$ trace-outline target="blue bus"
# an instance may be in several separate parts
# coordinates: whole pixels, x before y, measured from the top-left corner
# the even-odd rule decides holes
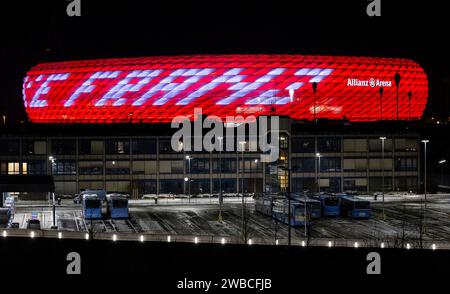
[[[273,197],[271,196],[263,195],[265,196],[256,197],[254,202],[255,204],[255,211],[259,212],[265,215],[273,217],[272,216],[272,205]]]
[[[82,199],[84,195],[93,195],[91,194],[97,195],[97,196],[102,202],[105,201],[106,197],[106,191],[104,190],[83,190],[85,191],[81,191],[80,196],[81,200]]]
[[[340,210],[341,216],[353,218],[367,219],[371,217],[371,210],[369,201],[354,197],[349,196],[345,196],[340,198]]]
[[[291,202],[291,218],[289,222],[288,212],[288,199],[274,199],[272,205],[272,217],[277,220],[286,224],[290,224],[292,226],[301,226],[305,225],[305,221],[308,223],[310,219],[310,216],[307,208],[305,213],[305,209],[304,202],[300,202],[296,200],[292,199]]]
[[[82,209],[83,217],[86,219],[101,219],[102,217],[102,202],[99,196],[95,194],[84,194],[82,200]]]
[[[319,199],[321,203],[321,208],[322,214],[324,217],[331,216],[339,216],[340,214],[340,197],[339,197],[335,195],[329,195],[325,194],[320,196]]]
[[[111,219],[125,219],[129,217],[128,200],[126,197],[120,194],[109,194],[106,196],[107,202],[107,211],[108,217],[109,215]]]
[[[294,194],[294,200],[302,205],[304,205],[306,201],[306,207],[307,213],[311,219],[316,219],[320,218],[322,214],[321,209],[321,202],[318,200],[311,198],[303,196],[299,196],[298,194]]]

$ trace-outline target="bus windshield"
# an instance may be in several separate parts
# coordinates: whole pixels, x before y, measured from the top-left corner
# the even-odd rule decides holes
[[[85,200],[85,207],[88,208],[96,208],[100,207],[100,201],[98,200]]]
[[[118,208],[126,208],[127,206],[127,201],[122,199],[116,199],[111,203],[113,203],[113,207]]]
[[[308,205],[310,209],[320,209],[320,203],[316,202],[312,202],[311,204],[311,201]]]
[[[368,206],[370,206],[369,202],[365,201],[357,201],[359,202],[355,202],[355,209],[367,209],[371,208]]]
[[[327,206],[337,206],[339,203],[338,199],[336,198],[325,198],[324,203]]]

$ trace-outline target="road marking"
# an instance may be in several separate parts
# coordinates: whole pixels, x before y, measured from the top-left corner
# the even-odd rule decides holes
[[[76,215],[76,214],[75,210],[72,214],[73,214],[73,216],[76,226],[77,231],[79,231],[79,227],[78,222]]]

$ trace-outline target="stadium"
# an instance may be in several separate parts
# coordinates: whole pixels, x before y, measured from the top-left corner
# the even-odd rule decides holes
[[[422,116],[428,97],[428,82],[426,72],[416,63],[408,59],[309,55],[190,55],[55,62],[38,64],[29,70],[23,82],[23,100],[30,123],[20,129],[2,133],[0,148],[1,175],[49,175],[53,177],[57,195],[73,195],[84,189],[100,189],[128,194],[135,198],[150,194],[204,194],[219,193],[219,185],[224,193],[276,192],[286,190],[288,178],[276,168],[282,165],[293,169],[291,183],[293,192],[303,190],[336,192],[349,191],[372,192],[381,190],[382,177],[387,191],[417,191],[420,187],[420,135],[414,125]],[[280,117],[279,144],[279,159],[270,163],[258,161],[260,151],[217,152],[173,150],[169,141],[174,131],[169,125],[173,119],[182,115],[190,120],[203,119],[193,115],[194,108],[201,108],[204,115],[224,119],[231,116]]]

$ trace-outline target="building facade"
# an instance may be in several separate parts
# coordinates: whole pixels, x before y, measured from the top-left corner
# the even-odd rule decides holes
[[[199,194],[218,193],[220,185],[224,193],[242,192],[242,184],[245,192],[275,192],[287,189],[287,176],[279,167],[290,166],[292,170],[291,179],[292,191],[317,190],[334,192],[351,191],[368,192],[381,191],[383,179],[385,191],[417,191],[420,181],[420,139],[418,134],[412,133],[332,131],[282,130],[279,137],[280,152],[278,161],[266,163],[260,161],[260,152],[237,151],[207,152],[175,152],[171,146],[171,136],[166,134],[156,135],[131,134],[127,135],[110,133],[102,136],[81,133],[65,128],[67,131],[41,135],[31,134],[18,136],[10,135],[0,135],[0,173],[12,175],[52,175],[55,182],[55,190],[57,194],[73,195],[84,189],[102,189],[129,194],[135,199],[147,194]],[[381,137],[385,137],[383,153]]]

